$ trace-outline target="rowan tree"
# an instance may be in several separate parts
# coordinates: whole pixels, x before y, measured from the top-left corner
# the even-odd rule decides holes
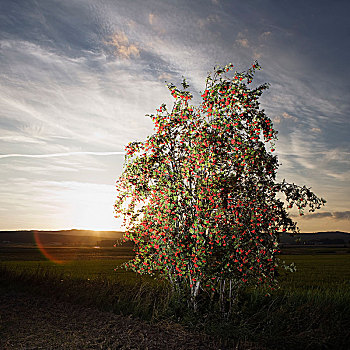
[[[209,292],[218,297],[223,305],[233,300],[242,286],[253,285],[275,286],[278,261],[280,231],[287,231],[292,234],[298,232],[297,224],[289,216],[289,209],[296,205],[301,216],[305,208],[313,211],[325,203],[324,199],[316,197],[308,187],[276,181],[278,159],[274,152],[274,143],[277,139],[277,133],[271,120],[260,107],[259,98],[269,85],[251,86],[256,71],[261,68],[257,61],[245,72],[234,72],[233,64],[215,68],[213,73],[208,75],[199,106],[189,105],[193,95],[189,92],[187,83],[184,79],[180,88],[168,83],[169,90],[176,101],[170,111],[164,103],[151,117],[155,127],[154,132],[146,141],[129,143],[126,147],[124,170],[117,182],[118,193],[115,206],[116,216],[124,217],[125,239],[134,242],[135,257],[124,266],[140,274],[148,274],[163,277],[169,281],[175,290],[185,293],[195,309],[198,293]],[[285,200],[280,199],[278,193],[283,193]]]

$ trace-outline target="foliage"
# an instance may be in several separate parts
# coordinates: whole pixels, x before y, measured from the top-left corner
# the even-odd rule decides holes
[[[276,285],[276,276],[279,230],[295,233],[299,231],[286,210],[296,205],[301,216],[307,205],[312,212],[326,202],[317,197],[307,188],[284,182],[276,183],[277,158],[274,154],[274,141],[278,138],[272,122],[259,107],[259,98],[269,84],[251,87],[255,72],[261,68],[256,61],[246,72],[235,72],[233,78],[227,78],[225,74],[233,70],[233,64],[215,68],[214,73],[208,75],[201,103],[196,107],[188,103],[193,98],[184,79],[181,90],[172,84],[167,84],[175,102],[170,112],[164,103],[151,118],[155,125],[155,132],[144,142],[131,142],[126,148],[124,171],[117,182],[118,195],[115,206],[116,216],[123,216],[126,229],[125,239],[135,243],[135,258],[124,266],[141,274],[150,274],[166,278],[176,290],[186,293],[194,308],[200,291],[220,299],[222,305],[231,304],[239,289],[246,285],[266,285],[272,288]],[[278,197],[279,192],[285,195],[285,202]]]

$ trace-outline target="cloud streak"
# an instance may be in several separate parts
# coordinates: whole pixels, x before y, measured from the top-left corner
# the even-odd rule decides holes
[[[309,220],[314,219],[319,219],[330,218],[336,220],[350,220],[350,211],[338,211],[334,212],[330,212],[314,213],[303,216],[303,219]]]
[[[125,155],[125,152],[100,152],[86,151],[83,151],[79,152],[66,152],[62,153],[42,154],[0,154],[0,159],[5,158],[17,157],[34,158],[43,158],[62,157],[78,155],[93,155],[100,156],[121,155]]]

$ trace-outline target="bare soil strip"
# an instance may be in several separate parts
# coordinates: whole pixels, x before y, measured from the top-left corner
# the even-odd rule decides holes
[[[100,311],[96,309],[53,300],[39,296],[35,297],[16,292],[2,292],[0,296],[0,348],[5,350],[10,349],[24,349],[28,350],[41,349],[49,350],[53,349],[68,350],[80,349],[84,350],[91,349],[146,349],[150,350],[175,349],[224,349],[208,337],[187,332],[180,325],[151,325],[147,323],[133,318]]]

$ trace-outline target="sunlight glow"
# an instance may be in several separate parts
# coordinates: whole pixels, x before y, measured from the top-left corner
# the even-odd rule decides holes
[[[114,205],[116,193],[114,186],[110,185],[85,183],[73,183],[69,185],[70,189],[65,189],[64,194],[64,201],[66,204],[66,210],[72,228],[81,229],[100,231],[109,230],[120,230],[121,220],[114,218]]]

